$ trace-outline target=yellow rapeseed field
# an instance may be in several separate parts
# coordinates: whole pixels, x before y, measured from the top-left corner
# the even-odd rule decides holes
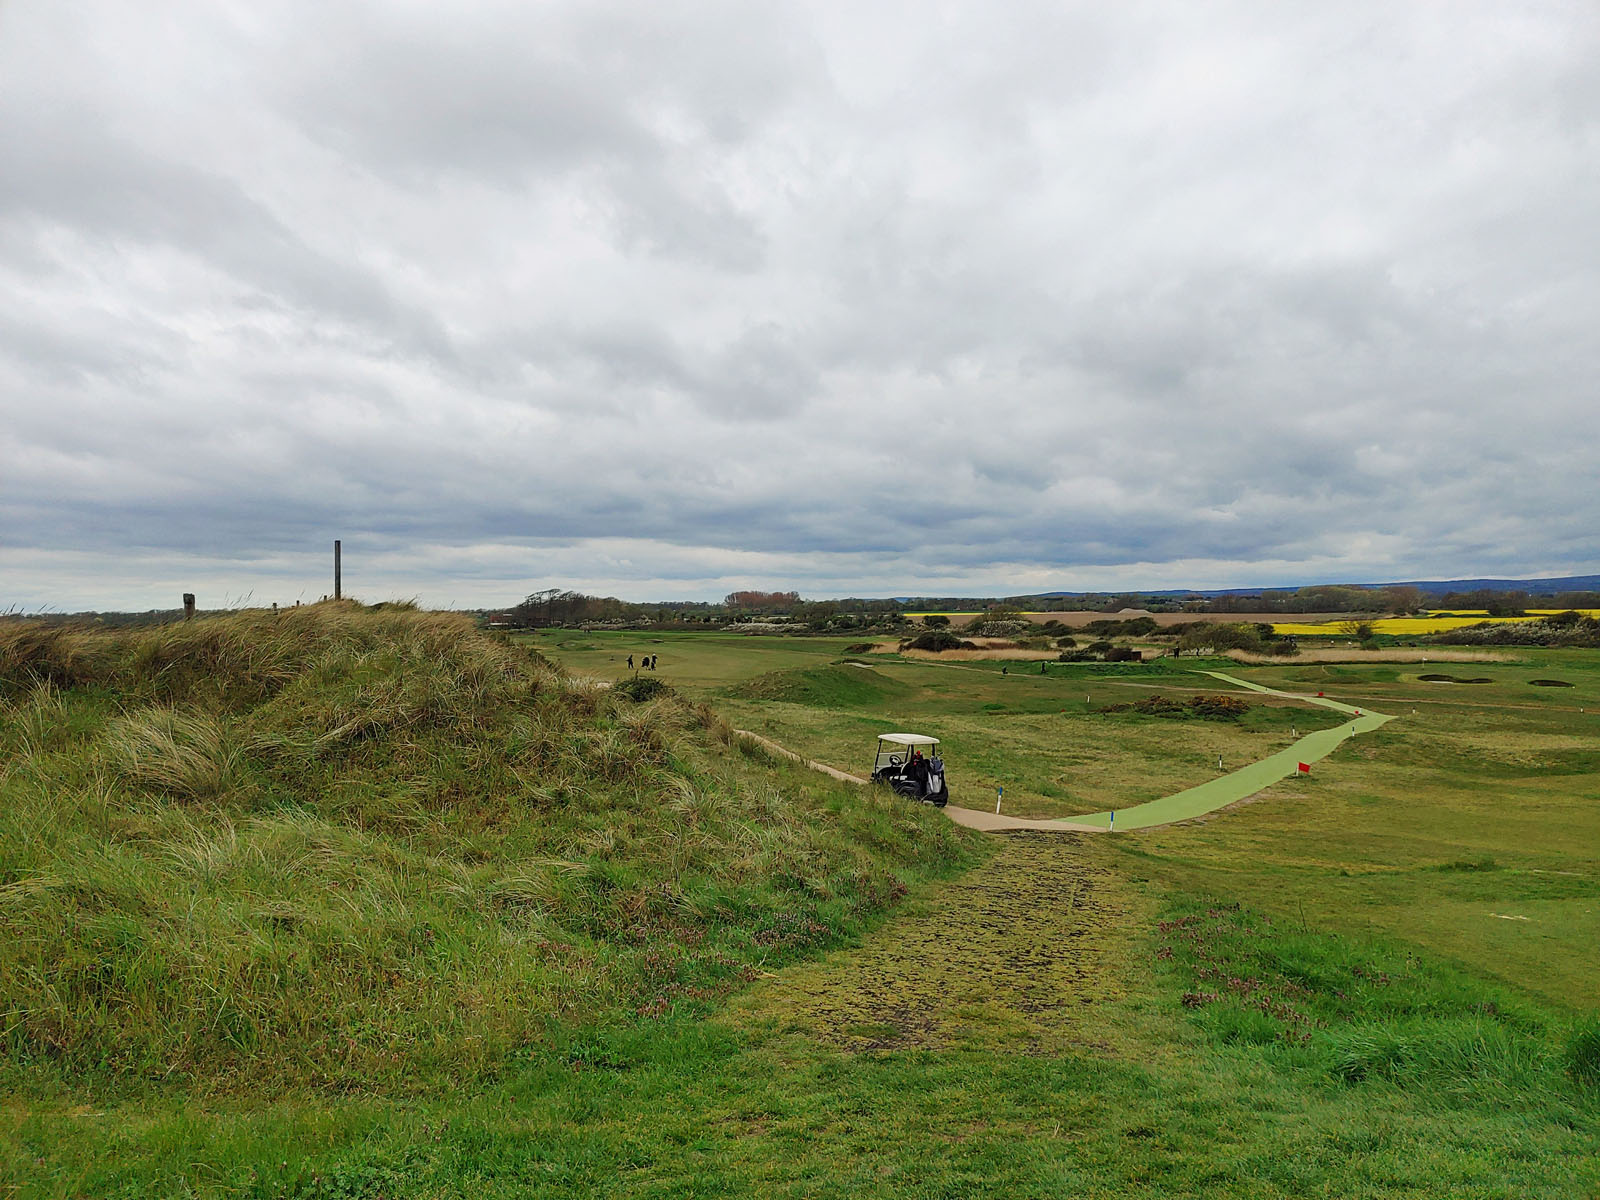
[[[1501,623],[1534,619],[1566,610],[1543,610],[1527,610],[1526,617],[1490,617],[1483,610],[1449,610],[1451,615],[1445,616],[1424,615],[1412,617],[1391,617],[1369,621],[1375,633],[1397,635],[1419,635],[1446,631],[1482,623]],[[1311,636],[1339,635],[1343,632],[1339,627],[1346,622],[1337,620],[1318,623],[1273,622],[1273,631],[1280,635]],[[1576,610],[1587,616],[1600,616],[1600,609]],[[1352,617],[1345,620],[1360,619]]]

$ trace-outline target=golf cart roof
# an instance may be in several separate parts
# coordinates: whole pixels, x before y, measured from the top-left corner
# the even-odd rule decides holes
[[[910,733],[887,733],[879,735],[877,740],[907,746],[939,745],[939,739],[930,736]]]

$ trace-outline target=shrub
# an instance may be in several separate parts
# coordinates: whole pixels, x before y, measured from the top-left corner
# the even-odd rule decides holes
[[[925,628],[931,629],[946,628],[950,626],[950,617],[939,614],[931,614],[923,617],[922,622]]]
[[[1239,720],[1250,708],[1248,703],[1226,695],[1196,695],[1182,701],[1156,694],[1137,701],[1107,706],[1099,711],[1103,713],[1131,712],[1167,718],[1180,718],[1197,717],[1214,720]]]
[[[1086,648],[1089,652],[1097,654],[1104,654],[1114,649],[1114,645],[1109,641],[1099,640],[1089,644]]]
[[[1063,650],[1076,648],[1078,643],[1075,638],[1069,635],[1057,638],[1056,643],[1057,648]]]
[[[1223,651],[1235,649],[1259,653],[1262,649],[1262,642],[1259,631],[1255,626],[1239,623],[1201,623],[1197,622],[1186,629],[1179,641],[1179,650],[1208,651]]]
[[[902,645],[902,649],[924,650],[936,653],[954,649],[975,649],[973,643],[964,640],[947,630],[933,630],[921,634]]]
[[[1600,647],[1600,621],[1580,615],[1576,621],[1531,620],[1499,623],[1482,623],[1428,636],[1422,640],[1429,644]]]
[[[1030,622],[1019,620],[985,620],[968,631],[974,636],[993,638],[1010,638],[1030,632],[1033,628]]]
[[[1188,708],[1196,715],[1209,719],[1230,720],[1239,720],[1249,709],[1249,704],[1235,697],[1220,694],[1216,695],[1197,695],[1190,698],[1187,703]]]
[[[1139,637],[1148,636],[1157,632],[1160,626],[1152,617],[1138,617],[1125,620],[1111,619],[1099,619],[1088,622],[1083,628],[1084,633],[1102,637],[1120,636],[1129,637]]]
[[[635,702],[643,702],[649,700],[670,689],[668,684],[657,675],[637,675],[636,676],[616,682],[612,689],[615,693]]]

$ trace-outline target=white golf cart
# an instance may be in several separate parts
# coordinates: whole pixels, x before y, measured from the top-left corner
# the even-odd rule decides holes
[[[879,734],[871,781],[891,786],[898,794],[940,807],[946,806],[949,798],[942,757],[938,754],[939,739],[926,735],[907,733]]]

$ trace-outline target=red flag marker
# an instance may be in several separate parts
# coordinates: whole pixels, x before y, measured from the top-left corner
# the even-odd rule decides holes
[[[1301,762],[1298,765],[1298,773],[1308,775],[1310,772],[1310,767],[1307,763]]]

